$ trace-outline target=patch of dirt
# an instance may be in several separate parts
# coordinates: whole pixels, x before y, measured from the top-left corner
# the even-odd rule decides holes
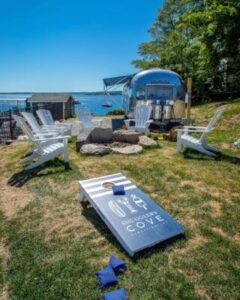
[[[73,203],[57,205],[59,206],[56,208],[52,208],[47,204],[47,200],[45,204],[43,217],[44,219],[43,223],[43,227],[45,234],[45,239],[49,240],[53,238],[63,238],[70,237],[74,239],[74,240],[78,240],[95,232],[96,230],[91,222],[86,219],[81,213],[80,208],[78,203]]]
[[[235,114],[230,118],[229,119],[223,118],[222,124],[221,124],[220,128],[226,129],[226,127],[228,128],[235,127],[239,125],[240,116],[239,112],[238,114]]]
[[[174,155],[177,153],[176,150],[176,148],[174,147],[167,147],[165,144],[165,147],[161,148],[160,151],[161,155],[162,155],[168,158],[169,159],[175,159]]]
[[[190,252],[198,247],[202,246],[203,245],[208,242],[208,239],[205,237],[201,235],[198,235],[193,237],[187,238],[186,244],[183,247],[179,248],[176,247],[169,256],[170,262],[172,261],[173,257],[173,255],[184,255],[189,252]]]
[[[107,255],[101,258],[96,258],[90,257],[88,260],[89,264],[93,267],[97,269],[104,268],[107,264],[108,266],[109,260],[109,255]],[[104,252],[101,253],[104,255]]]
[[[89,262],[92,266],[97,267],[103,267],[107,265],[109,261],[108,244],[107,240],[105,237],[101,236],[97,237],[99,238],[94,239],[91,241],[92,245],[98,249],[100,249],[103,256],[100,260],[99,258],[95,259],[94,257],[89,258]]]
[[[238,233],[236,233],[233,237],[234,242],[237,242],[235,243],[240,244],[240,234]]]
[[[57,262],[65,259],[69,257],[70,255],[67,253],[63,253],[59,254],[56,254],[52,256],[47,258],[46,260],[45,258],[45,263],[52,265],[53,265]]]
[[[201,246],[209,241],[208,240],[206,237],[199,235],[197,236],[196,236],[192,239],[189,240],[189,241],[192,245],[193,247],[200,246]]]
[[[5,269],[6,271],[7,265],[7,260],[8,260],[10,256],[10,252],[7,246],[1,240],[0,244],[0,248],[1,268],[3,269],[3,273]],[[8,294],[8,287],[5,283],[5,285],[1,286],[0,293],[0,300],[5,300],[9,299]]]
[[[101,247],[105,246],[107,241],[106,238],[105,238],[102,236],[101,236],[97,238],[92,241],[92,243],[95,245],[93,246]]]
[[[204,287],[199,285],[195,285],[195,290],[197,294],[201,297],[205,299],[209,300],[213,299],[207,294],[207,292]]]
[[[225,143],[221,143],[220,147],[221,145],[221,149],[229,149],[233,148],[233,145],[231,144]]]
[[[1,194],[0,205],[0,209],[7,218],[11,218],[16,214],[18,210],[25,207],[32,199],[32,195],[28,192],[26,188],[24,187],[19,188],[8,185],[6,179],[0,179]]]
[[[210,229],[221,236],[221,237],[225,238],[229,237],[227,235],[221,228],[217,227],[214,227]]]
[[[10,253],[8,247],[2,242],[0,242],[0,256],[3,257],[7,258],[7,260],[10,256]]]
[[[76,195],[79,199],[79,187],[77,182],[73,180],[65,183],[65,187],[63,189],[62,184],[62,183],[57,182],[51,179],[49,179],[48,182],[48,184],[54,193],[58,194],[61,193],[61,196],[67,197],[66,196],[72,197],[72,195]]]
[[[180,184],[181,187],[183,187],[187,185],[191,185],[192,186],[199,191],[204,193],[208,193],[215,197],[221,197],[219,196],[223,195],[224,191],[217,188],[211,186],[205,185],[201,182],[192,180],[182,180]]]
[[[215,201],[211,201],[213,200],[209,201],[205,204],[203,205],[204,207],[209,206],[211,207],[212,212],[215,217],[220,217],[222,215],[221,204],[219,202]]]
[[[190,185],[194,187],[195,183],[194,181],[190,180],[182,180],[180,184],[180,187],[189,186]]]
[[[186,212],[186,214],[185,215],[180,222],[183,222],[184,226],[185,226],[190,229],[192,229],[196,226],[197,222],[197,220],[192,216],[196,213],[193,211],[191,212]],[[184,210],[186,211],[186,209],[182,209]]]
[[[6,287],[3,287],[0,291],[0,300],[8,300],[9,299],[8,295],[8,291]]]

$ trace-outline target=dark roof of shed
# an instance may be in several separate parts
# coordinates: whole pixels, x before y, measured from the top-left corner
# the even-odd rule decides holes
[[[33,94],[32,96],[28,98],[28,102],[49,102],[53,103],[64,102],[64,103],[68,102],[69,99],[74,99],[72,95],[67,93],[36,93],[38,94]]]

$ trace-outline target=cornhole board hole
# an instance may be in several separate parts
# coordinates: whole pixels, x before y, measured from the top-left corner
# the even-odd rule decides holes
[[[136,253],[142,250],[179,235],[184,234],[184,228],[175,220],[129,180],[121,173],[111,175],[87,180],[79,181],[80,191],[80,201],[83,201],[85,197],[90,203],[128,254],[132,256]],[[125,195],[113,195],[112,184],[119,185],[124,185]]]

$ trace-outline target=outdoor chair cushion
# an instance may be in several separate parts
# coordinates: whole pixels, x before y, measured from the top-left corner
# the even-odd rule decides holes
[[[119,259],[116,257],[112,255],[109,260],[109,265],[111,266],[115,273],[123,273],[125,269],[125,262],[123,260]]]
[[[119,288],[121,289],[118,289],[114,291],[106,293],[104,293],[104,300],[127,300],[125,290],[124,288]]]
[[[98,279],[100,287],[101,288],[108,287],[106,286],[112,285],[118,282],[118,280],[111,266],[108,265],[108,266],[102,269],[96,273],[96,275]]]
[[[114,196],[115,195],[124,195],[125,194],[124,185],[113,185],[112,188]]]

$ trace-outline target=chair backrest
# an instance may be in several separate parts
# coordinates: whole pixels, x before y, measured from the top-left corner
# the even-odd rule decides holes
[[[80,108],[80,109],[76,111],[76,116],[77,114],[78,119],[84,123],[84,126],[88,127],[92,127],[93,125],[92,121],[92,117],[90,109],[86,107],[84,107]]]
[[[37,114],[43,125],[55,125],[54,120],[50,111],[48,110],[42,109],[40,109],[36,111]]]
[[[40,151],[43,152],[43,150],[40,143],[36,140],[34,135],[32,131],[23,117],[17,115],[13,115],[14,120],[15,120],[22,130],[24,134],[28,137],[29,141],[35,144]]]
[[[25,119],[28,123],[33,131],[33,132],[37,133],[37,132],[41,131],[41,128],[33,114],[29,112],[22,112],[22,114]]]
[[[200,139],[201,140],[203,140],[208,133],[210,131],[214,128],[213,127],[216,123],[221,117],[223,112],[224,112],[225,108],[220,108],[216,110],[213,117],[212,118],[206,128],[206,129],[205,133],[204,131]]]
[[[142,105],[137,105],[135,111],[135,127],[138,128],[146,128],[146,120],[147,122],[150,118],[152,109],[152,106],[150,105],[140,104]]]
[[[33,141],[34,140],[34,136],[31,130],[27,124],[24,118],[20,116],[16,115],[13,115],[14,120],[15,120],[22,130],[25,135],[27,135],[28,139],[31,141]]]

